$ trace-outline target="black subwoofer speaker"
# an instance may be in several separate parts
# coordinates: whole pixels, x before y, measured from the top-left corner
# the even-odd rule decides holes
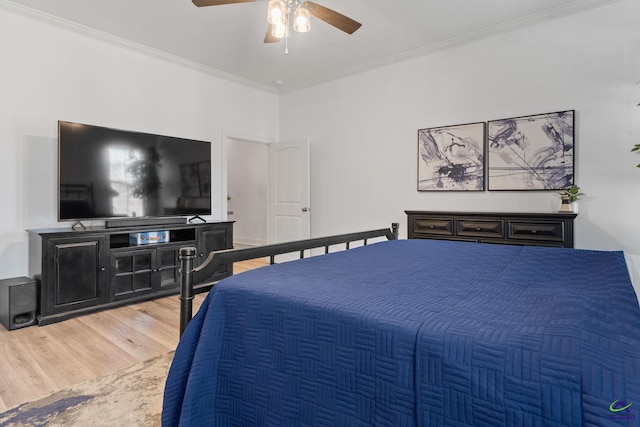
[[[24,277],[13,278],[0,280],[0,321],[7,330],[13,330],[33,325],[36,321],[37,296],[36,291],[37,283],[32,279]]]

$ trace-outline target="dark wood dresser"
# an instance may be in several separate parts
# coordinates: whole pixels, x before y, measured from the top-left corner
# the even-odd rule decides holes
[[[577,213],[512,213],[478,212],[424,211],[413,211],[407,210],[408,234],[408,239],[435,239],[465,241],[484,243],[544,246],[574,248],[574,220]]]

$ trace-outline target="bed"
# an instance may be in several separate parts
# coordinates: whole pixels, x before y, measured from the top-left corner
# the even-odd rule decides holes
[[[635,425],[638,407],[633,403],[640,398],[640,312],[622,252],[425,240],[392,240],[261,268],[224,279],[212,289],[182,335],[165,386],[162,420],[164,426],[539,426],[578,426]]]

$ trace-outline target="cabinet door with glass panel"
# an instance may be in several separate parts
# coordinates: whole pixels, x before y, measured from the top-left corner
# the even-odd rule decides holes
[[[171,246],[163,245],[158,247],[140,248],[115,252],[111,256],[111,301],[129,298],[142,294],[176,288],[179,284],[179,245]]]
[[[181,246],[163,246],[157,248],[156,261],[157,285],[157,290],[160,291],[167,289],[174,289],[178,287],[180,278],[179,273],[180,264],[179,253]]]
[[[112,252],[110,264],[111,271],[110,294],[110,300],[115,301],[155,291],[155,279],[156,249],[142,249],[124,251]]]

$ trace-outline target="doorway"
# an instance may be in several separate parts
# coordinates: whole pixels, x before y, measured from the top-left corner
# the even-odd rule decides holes
[[[223,135],[223,158],[227,158],[223,170],[223,188],[226,188],[227,196],[223,203],[226,219],[234,222],[234,247],[253,246],[310,238],[310,209],[309,138],[275,143],[267,140],[228,134]]]
[[[234,222],[234,247],[254,246],[267,244],[267,218],[269,171],[269,151],[267,143],[258,141],[231,137],[227,137],[227,219]]]

